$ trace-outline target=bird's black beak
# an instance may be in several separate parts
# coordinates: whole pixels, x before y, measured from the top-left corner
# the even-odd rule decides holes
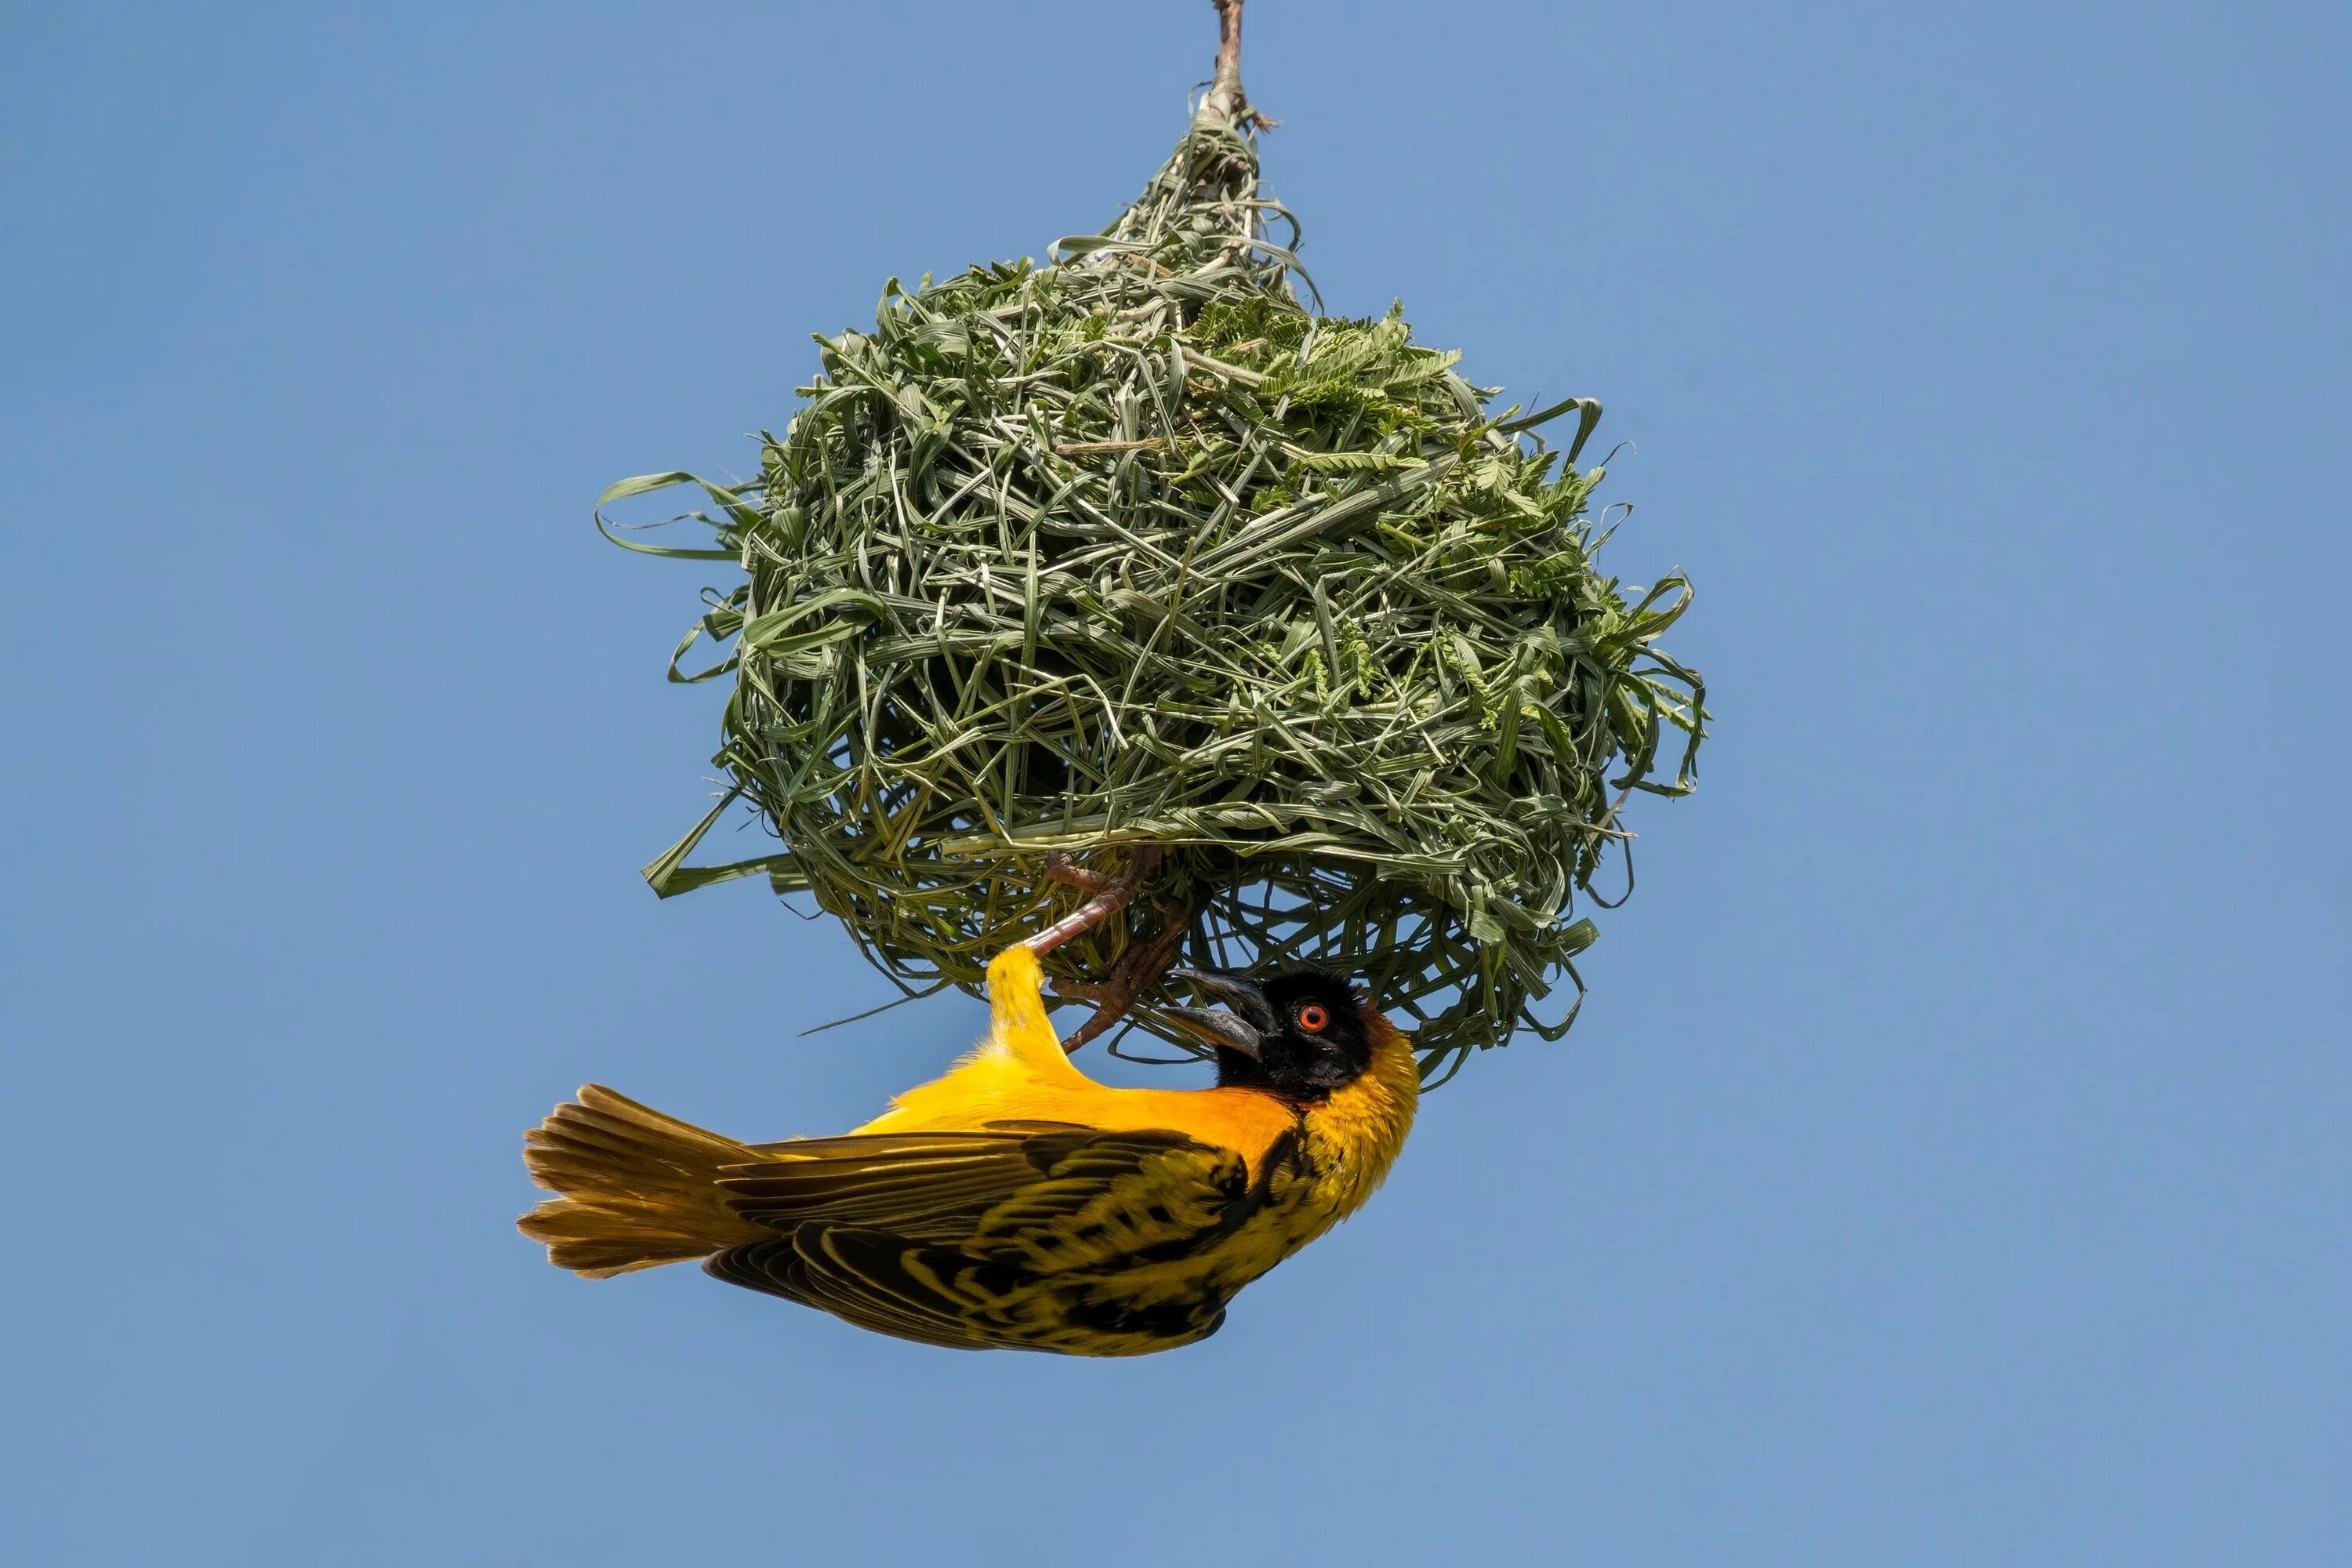
[[[1214,1008],[1170,1006],[1163,1009],[1164,1014],[1207,1044],[1257,1058],[1265,1037],[1278,1028],[1274,1010],[1258,986],[1243,977],[1220,972],[1177,968],[1167,971],[1168,978],[1185,983],[1229,1006]]]

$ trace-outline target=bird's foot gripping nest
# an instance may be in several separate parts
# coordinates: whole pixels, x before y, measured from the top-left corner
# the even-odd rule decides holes
[[[1144,992],[1161,978],[1173,963],[1185,933],[1186,921],[1172,918],[1153,938],[1129,945],[1102,983],[1055,980],[1055,994],[1093,1005],[1094,1014],[1064,1041],[1066,1050],[1074,1051],[1108,1032],[1123,1019]],[[1146,846],[1134,851],[1119,872],[1111,876],[1080,867],[1063,853],[1048,855],[1044,867],[1047,877],[1091,894],[1086,903],[1025,942],[1039,956],[1117,914],[1132,900],[1162,857],[1158,847]]]

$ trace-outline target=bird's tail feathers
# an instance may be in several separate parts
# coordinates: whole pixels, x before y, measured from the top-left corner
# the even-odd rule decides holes
[[[560,1195],[542,1202],[518,1222],[523,1234],[547,1246],[551,1263],[597,1279],[644,1268],[694,1259],[772,1234],[730,1211],[715,1182],[722,1167],[757,1163],[762,1156],[746,1146],[647,1108],[599,1085],[587,1085],[526,1136],[525,1162],[537,1184]]]

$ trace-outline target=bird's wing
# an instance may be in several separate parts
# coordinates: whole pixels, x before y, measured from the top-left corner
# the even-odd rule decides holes
[[[790,1157],[726,1169],[719,1179],[731,1209],[781,1234],[719,1254],[706,1267],[720,1278],[819,1307],[869,1329],[937,1344],[972,1348],[1005,1344],[1115,1354],[1190,1342],[1214,1331],[1223,1302],[1171,1276],[1164,1290],[1139,1286],[1135,1269],[1181,1263],[1236,1227],[1255,1205],[1248,1171],[1240,1155],[1169,1131],[1024,1130],[856,1135],[793,1144]]]
[[[913,1240],[996,1249],[1031,1247],[1047,1239],[1045,1232],[1065,1233],[1066,1266],[1083,1266],[1078,1237],[1092,1224],[1121,1221],[1135,1204],[1144,1215],[1158,1205],[1181,1227],[1220,1226],[1226,1205],[1247,1195],[1249,1175],[1241,1156],[1167,1130],[1112,1131],[1061,1124],[1023,1122],[997,1131],[859,1134],[797,1142],[767,1162],[723,1168],[718,1179],[729,1207],[740,1216],[787,1232],[810,1222],[886,1230]],[[1106,1259],[1119,1249],[1108,1243],[1099,1249]]]

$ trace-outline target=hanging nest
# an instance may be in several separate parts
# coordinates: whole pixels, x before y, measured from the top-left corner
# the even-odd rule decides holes
[[[1150,984],[1177,956],[1219,967],[1309,959],[1361,977],[1381,1006],[1414,1020],[1427,1074],[1526,1028],[1558,1038],[1583,992],[1572,961],[1597,935],[1572,899],[1630,879],[1622,807],[1632,793],[1686,794],[1704,721],[1702,680],[1654,646],[1692,595],[1679,573],[1636,591],[1601,573],[1591,498],[1603,469],[1575,467],[1601,411],[1587,398],[1522,415],[1456,374],[1456,353],[1415,343],[1402,315],[1339,320],[1301,304],[1293,217],[1259,193],[1255,116],[1224,66],[1176,152],[1110,229],[1055,246],[1049,265],[992,264],[912,289],[886,285],[873,330],[819,339],[821,370],[751,483],[728,487],[674,473],[614,485],[607,501],[678,483],[702,486],[717,549],[646,551],[740,563],[750,580],[704,595],[709,608],[671,662],[673,679],[735,679],[717,760],[734,789],[646,875],[665,895],[753,872],[843,920],[866,956],[914,994],[951,984],[977,993],[991,954],[1068,913],[1121,867],[1139,887],[1132,901],[1046,957],[1061,994],[1097,1005],[1089,1034],[1139,1026],[1182,1047],[1150,1006]],[[685,858],[738,795],[751,802],[782,848],[725,867],[687,868]],[[734,646],[720,663],[687,674],[678,663],[699,638]]]

